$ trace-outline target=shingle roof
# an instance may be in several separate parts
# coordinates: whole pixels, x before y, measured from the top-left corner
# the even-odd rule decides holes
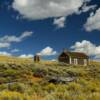
[[[89,58],[85,53],[77,52],[63,52],[67,55],[68,55],[73,58],[87,58],[88,59]]]

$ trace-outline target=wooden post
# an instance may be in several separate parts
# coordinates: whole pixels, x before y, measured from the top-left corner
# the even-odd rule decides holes
[[[91,64],[90,63],[90,59],[87,59],[87,65]]]
[[[76,59],[76,66],[78,63],[78,59]]]
[[[72,64],[72,60],[70,56],[70,64]]]
[[[78,61],[76,57],[74,60],[74,64],[77,65],[78,63]]]
[[[74,65],[76,65],[76,59],[74,57]]]
[[[87,61],[88,60],[84,59],[84,66],[87,66]]]

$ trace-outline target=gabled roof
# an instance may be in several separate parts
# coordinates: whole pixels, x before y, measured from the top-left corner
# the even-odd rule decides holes
[[[86,53],[76,52],[71,52],[67,51],[69,52],[65,51],[67,52],[63,52],[64,54],[69,56],[73,58],[84,58],[88,59],[90,57],[85,54]]]

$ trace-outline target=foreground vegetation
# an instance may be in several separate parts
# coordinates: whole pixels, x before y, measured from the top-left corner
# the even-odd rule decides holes
[[[13,63],[3,62],[5,63],[0,63],[0,100],[100,100],[100,64],[92,62],[92,64],[88,66],[76,66],[72,65],[60,64],[56,62],[48,62],[34,63],[30,62],[30,63],[25,62],[21,63]],[[26,61],[28,60],[23,60]]]

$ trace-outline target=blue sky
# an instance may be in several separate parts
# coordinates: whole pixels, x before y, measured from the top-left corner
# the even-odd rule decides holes
[[[63,49],[63,48],[67,48],[69,50],[74,51],[83,52],[87,54],[94,59],[100,59],[100,4],[99,0],[61,0],[10,0],[0,0],[0,54],[7,55],[11,55],[23,57],[31,57],[37,53],[40,54],[43,58],[50,59],[55,59]]]

